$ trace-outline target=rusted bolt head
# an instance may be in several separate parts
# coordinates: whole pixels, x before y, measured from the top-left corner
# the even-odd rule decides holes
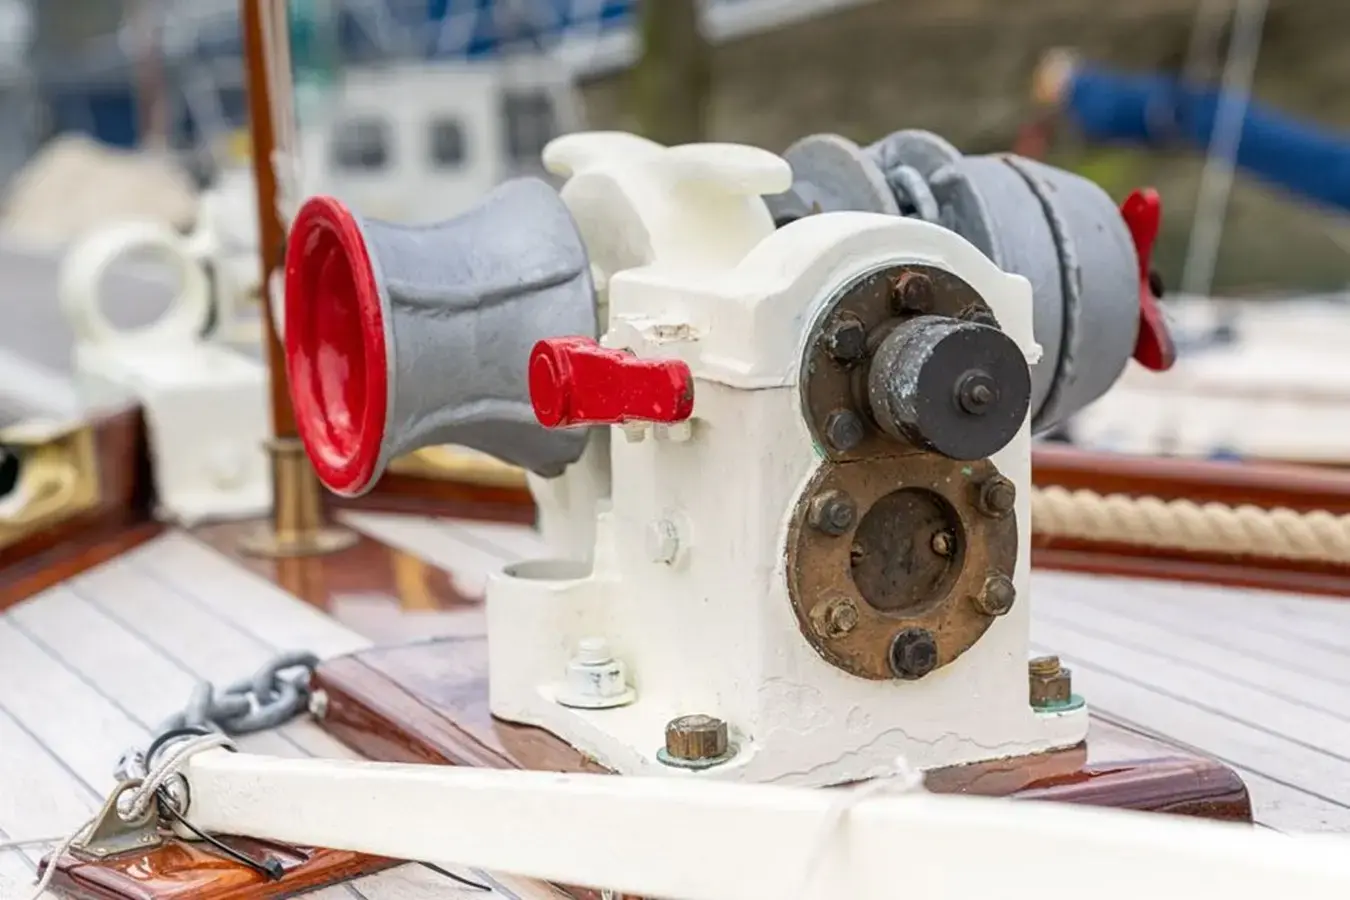
[[[934,554],[940,557],[949,557],[954,554],[956,547],[956,540],[954,535],[949,531],[943,530],[935,533],[931,539],[930,543],[930,547]]]
[[[827,352],[835,359],[841,362],[855,362],[863,358],[866,353],[867,332],[861,321],[851,316],[840,316],[830,324],[825,333],[825,341]]]
[[[818,634],[827,639],[836,639],[849,633],[856,627],[859,617],[857,607],[851,599],[840,597],[817,604],[811,611],[810,617]]]
[[[920,678],[937,668],[938,650],[935,639],[929,631],[919,628],[909,628],[901,631],[893,640],[890,649],[889,658],[891,669],[898,677],[911,680]]]
[[[1059,658],[1052,656],[1031,659],[1028,664],[1029,680],[1029,698],[1031,706],[1038,709],[1051,709],[1069,704],[1072,700],[1071,671],[1061,666]]]
[[[671,758],[684,761],[695,761],[717,759],[728,752],[728,729],[725,721],[711,716],[696,714],[675,718],[667,724],[665,732],[665,751]]]
[[[892,282],[891,293],[892,306],[897,312],[920,313],[927,312],[931,309],[933,298],[933,284],[930,276],[917,272],[904,272]]]
[[[833,448],[841,452],[851,451],[861,443],[865,436],[865,429],[862,420],[854,411],[841,409],[830,413],[825,424],[826,438]]]
[[[1016,597],[1014,585],[1006,575],[996,573],[987,577],[982,590],[974,599],[974,604],[981,613],[990,616],[1001,616],[1012,610]]]
[[[998,326],[997,320],[989,310],[981,306],[975,305],[971,305],[962,310],[958,317],[965,321],[969,321],[994,327]]]
[[[1012,511],[1015,505],[1016,495],[1016,488],[1010,480],[1000,475],[996,475],[983,483],[979,490],[978,505],[981,512],[990,517],[1003,517]]]
[[[852,499],[842,491],[830,489],[822,492],[811,500],[809,515],[810,523],[815,529],[834,536],[842,535],[852,527],[856,518],[856,508]]]

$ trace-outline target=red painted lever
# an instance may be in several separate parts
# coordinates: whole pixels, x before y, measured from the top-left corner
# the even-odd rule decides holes
[[[1164,316],[1150,282],[1152,252],[1159,231],[1161,219],[1161,201],[1157,192],[1150,188],[1137,190],[1130,194],[1121,206],[1121,214],[1131,234],[1139,261],[1140,299],[1140,325],[1133,357],[1143,366],[1154,371],[1165,371],[1175,363],[1176,349]]]
[[[583,337],[562,337],[539,341],[532,350],[528,373],[530,395],[537,420],[548,429],[576,425],[611,425],[637,421],[673,423],[687,420],[692,413],[694,389],[692,373],[683,361],[642,359],[626,351],[603,348],[594,340]]]

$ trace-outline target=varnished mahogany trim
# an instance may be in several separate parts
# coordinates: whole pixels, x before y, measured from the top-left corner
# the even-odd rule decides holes
[[[1072,490],[1082,489],[1104,494],[1158,497],[1165,500],[1188,499],[1198,503],[1214,502],[1229,505],[1251,505],[1264,508],[1285,508],[1300,512],[1323,510],[1339,515],[1350,514],[1350,472],[1331,468],[1269,463],[1207,461],[1088,452],[1056,446],[1038,446],[1033,452],[1033,482],[1038,486],[1057,486]]]
[[[75,900],[267,900],[289,897],[386,869],[400,863],[391,860],[342,851],[300,848],[278,843],[241,838],[223,838],[231,847],[260,862],[270,858],[281,863],[284,877],[270,882],[254,870],[222,856],[205,845],[174,839],[151,851],[126,855],[98,862],[89,862],[68,854],[58,860],[53,886]]]
[[[92,422],[100,486],[100,502],[96,507],[71,518],[53,524],[0,551],[0,611],[63,580],[70,578],[152,537],[160,530],[151,517],[153,489],[143,416],[138,406],[98,415]]]

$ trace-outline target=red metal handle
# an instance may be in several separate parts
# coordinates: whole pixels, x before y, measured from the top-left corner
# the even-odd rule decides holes
[[[689,419],[693,406],[693,377],[689,368],[683,361],[642,359],[628,352],[603,348],[593,339],[582,337],[563,337],[538,341],[530,356],[528,376],[532,403],[538,422],[549,428],[577,425],[611,425],[637,421],[673,423]]]
[[[1133,239],[1139,262],[1140,294],[1140,326],[1133,356],[1140,364],[1153,371],[1165,371],[1175,363],[1176,349],[1164,316],[1150,282],[1151,257],[1161,224],[1161,200],[1156,190],[1148,188],[1134,191],[1121,205],[1121,213]]]

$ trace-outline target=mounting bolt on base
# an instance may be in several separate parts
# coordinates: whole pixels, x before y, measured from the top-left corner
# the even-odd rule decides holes
[[[722,764],[734,757],[737,748],[729,742],[728,727],[725,721],[708,715],[694,714],[672,719],[666,726],[664,747],[657,752],[657,759],[666,766],[696,770],[709,768]]]
[[[1039,712],[1064,712],[1084,706],[1084,700],[1071,692],[1071,671],[1062,666],[1058,656],[1044,656],[1031,659],[1028,664],[1030,705]]]
[[[890,663],[892,670],[897,677],[909,680],[919,679],[937,668],[938,650],[934,636],[928,630],[920,628],[906,628],[897,634],[893,640],[890,649]]]
[[[567,665],[565,680],[556,697],[558,703],[567,707],[583,709],[606,709],[628,705],[636,699],[636,692],[628,685],[624,663],[615,659],[604,638],[588,637],[578,641],[576,653]]]

